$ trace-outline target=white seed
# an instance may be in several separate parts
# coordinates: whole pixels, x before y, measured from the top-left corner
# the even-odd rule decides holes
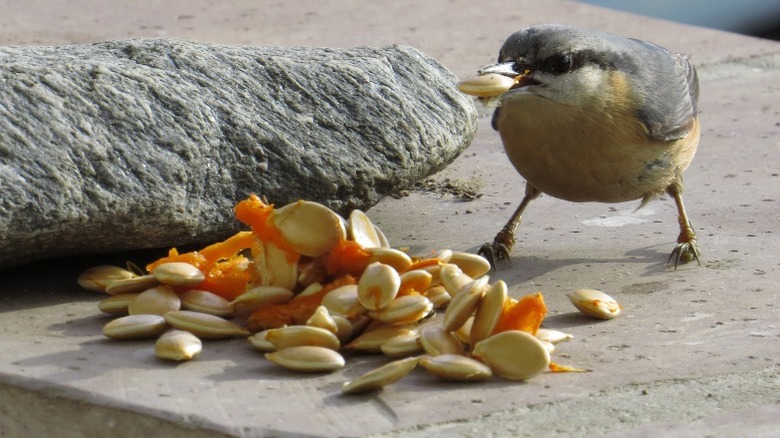
[[[420,365],[428,370],[431,374],[447,380],[460,381],[481,381],[489,379],[492,375],[491,369],[483,363],[468,357],[460,355],[447,354],[430,357],[431,356],[423,357],[420,361]]]
[[[340,315],[331,315],[331,317],[336,324],[336,336],[342,344],[346,344],[352,337],[352,322],[346,318]]]
[[[547,350],[550,355],[551,355],[554,353],[556,346],[555,348],[555,344],[552,343],[547,341],[541,340],[540,341],[542,344]]]
[[[161,315],[151,315],[145,314],[143,315],[132,315],[121,317],[111,321],[104,326],[103,333],[108,338],[119,340],[129,340],[153,338],[158,336],[167,330],[169,326]]]
[[[320,305],[306,322],[306,325],[324,329],[336,335],[338,334],[338,324],[330,314],[325,306]]]
[[[463,273],[461,269],[457,266],[452,264],[445,264],[441,266],[439,274],[442,284],[450,295],[453,297],[457,295],[463,288],[463,287],[474,279]]]
[[[133,272],[119,267],[107,265],[99,265],[87,269],[80,274],[77,279],[78,284],[84,289],[97,292],[105,292],[108,284],[113,281],[129,279],[136,276]]]
[[[437,264],[434,264],[418,268],[419,270],[423,270],[431,275],[431,285],[434,286],[442,285],[441,276],[440,274],[442,265],[441,263]]]
[[[158,286],[149,289],[139,294],[128,306],[128,312],[130,315],[145,314],[150,314],[163,315],[169,311],[179,310],[181,307],[181,302],[179,298],[169,286]]]
[[[395,337],[401,335],[410,334],[416,329],[412,326],[384,325],[369,331],[366,331],[346,345],[345,349],[366,352],[380,352],[382,344]]]
[[[416,366],[420,357],[411,357],[393,361],[380,367],[370,371],[351,381],[344,383],[341,389],[342,394],[354,394],[382,389],[382,388],[399,380],[409,374]]]
[[[349,238],[359,244],[364,248],[382,247],[383,245],[376,228],[367,215],[360,210],[356,209],[350,213],[349,220]]]
[[[196,267],[188,263],[182,262],[171,262],[160,264],[153,269],[152,274],[159,282],[170,286],[191,287],[197,286],[205,280],[205,275]]]
[[[234,307],[229,301],[222,297],[209,291],[197,290],[190,290],[178,294],[181,301],[181,308],[185,310],[190,310],[220,316],[226,316],[231,315],[234,311]]]
[[[165,319],[172,327],[190,332],[199,337],[206,339],[216,339],[240,336],[245,336],[249,334],[247,330],[231,322],[217,316],[191,311],[181,310],[167,312],[164,316]]]
[[[473,280],[461,288],[461,291],[454,295],[445,312],[443,326],[446,331],[454,331],[461,327],[466,321],[475,311],[487,287],[488,278],[484,276],[477,279]]]
[[[401,282],[398,272],[392,267],[386,264],[376,262],[370,264],[366,267],[359,280],[358,285],[358,298],[362,306],[368,310],[378,310],[382,309],[391,303],[396,296],[399,290]]]
[[[436,309],[441,309],[447,306],[451,300],[451,296],[443,286],[433,286],[426,290],[423,294],[425,296],[431,301]]]
[[[488,288],[480,301],[476,311],[470,334],[470,343],[474,344],[488,337],[493,331],[502,313],[506,299],[508,295],[506,283],[501,279]]]
[[[416,330],[415,332],[394,337],[388,340],[381,345],[380,349],[383,354],[390,357],[407,357],[424,353],[424,350],[420,341],[420,334]]]
[[[453,252],[448,263],[453,264],[459,267],[463,273],[473,278],[478,278],[488,273],[491,269],[490,263],[482,256],[475,254],[463,252]]]
[[[392,248],[377,247],[373,248],[366,248],[366,251],[369,255],[369,262],[378,262],[392,266],[398,273],[406,272],[413,263],[412,259],[405,253],[399,250]]]
[[[465,350],[463,344],[451,333],[447,331],[441,326],[437,324],[430,324],[422,328],[420,334],[420,342],[426,353],[432,356],[436,356],[444,354],[452,354],[461,355],[465,354]]]
[[[277,350],[283,349],[296,346],[305,346],[305,345],[329,348],[337,351],[340,347],[340,342],[336,336],[331,332],[325,329],[317,327],[300,325],[295,325],[269,330],[265,336],[268,341],[272,343]]]
[[[260,308],[272,304],[281,304],[290,301],[293,297],[293,292],[287,288],[275,286],[258,286],[247,291],[235,298],[230,304],[233,307],[235,315],[244,316],[253,313]]]
[[[621,308],[617,301],[608,295],[600,291],[591,289],[579,289],[568,295],[569,299],[576,308],[585,315],[600,319],[612,319],[619,315]]]
[[[145,275],[125,279],[121,279],[109,281],[106,286],[105,292],[112,295],[126,293],[142,292],[148,289],[156,286],[160,284],[158,280],[152,275]]]
[[[309,257],[318,257],[325,254],[335,247],[338,242],[346,238],[346,232],[341,217],[324,205],[315,202],[300,200],[280,208],[274,209],[270,219],[285,239],[296,252]]]
[[[310,295],[316,294],[323,289],[323,285],[318,282],[307,285],[301,292],[300,292],[293,297],[293,301],[294,300]]]
[[[102,312],[115,315],[127,315],[130,302],[131,302],[141,293],[126,293],[124,294],[119,294],[110,296],[99,303],[97,308]]]
[[[431,258],[435,258],[439,260],[443,263],[448,263],[453,254],[453,251],[449,249],[443,249],[433,254]]]
[[[514,78],[499,74],[492,73],[490,74],[482,74],[466,78],[459,82],[457,86],[460,91],[466,94],[478,97],[497,97],[510,89],[515,83]]]
[[[477,343],[472,351],[472,355],[478,358],[489,366],[494,374],[512,380],[527,380],[543,372],[550,366],[550,355],[546,347],[532,335],[518,330],[509,330],[491,336]]]
[[[331,349],[315,346],[296,346],[283,349],[278,351],[266,353],[265,358],[270,361],[285,368],[295,371],[302,372],[310,372],[317,373],[334,371],[343,368],[345,364],[344,358],[337,352]]]
[[[379,239],[380,245],[380,247],[389,248],[390,246],[389,242],[382,230],[375,225],[374,227],[375,231],[376,232]]]
[[[264,352],[271,352],[276,351],[276,347],[267,339],[267,335],[270,329],[253,334],[248,339],[251,345],[258,350]]]
[[[555,344],[569,340],[573,338],[573,335],[554,330],[539,328],[535,334],[538,339],[549,342]]]
[[[411,324],[419,321],[429,315],[433,308],[433,304],[425,296],[414,294],[412,295],[407,295],[395,298],[387,307],[375,312],[369,312],[369,316],[381,322],[399,325]]]
[[[155,343],[155,355],[161,359],[176,361],[183,361],[192,359],[201,353],[202,349],[202,342],[194,335],[188,332],[179,330],[172,330],[163,334]]]
[[[293,258],[289,257],[287,252],[279,247],[276,243],[270,241],[266,242],[260,240],[256,238],[252,248],[252,254],[254,265],[259,281],[258,286],[275,286],[291,290],[295,289],[298,279],[298,257]]]
[[[433,276],[427,271],[419,269],[415,269],[413,270],[407,271],[400,275],[400,290],[412,290],[421,293],[427,290],[431,287]]]
[[[346,344],[351,338],[353,334],[353,324],[348,319],[341,315],[331,315],[332,319],[336,323],[337,329],[335,333],[337,337],[342,344]]]
[[[328,274],[326,268],[322,263],[318,263],[314,261],[309,262],[298,262],[298,277],[297,281],[299,286],[306,288],[312,285],[316,284],[320,285],[328,281]]]
[[[471,332],[475,317],[474,315],[471,315],[462,326],[453,332],[451,332],[459,341],[465,345],[473,345],[473,342],[471,340]]]
[[[361,304],[358,298],[358,285],[345,285],[334,289],[326,294],[321,301],[321,305],[325,306],[331,315],[341,315],[348,318],[353,318],[365,313],[365,309]]]

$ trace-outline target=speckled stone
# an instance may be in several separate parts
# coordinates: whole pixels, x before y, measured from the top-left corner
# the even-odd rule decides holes
[[[253,192],[278,205],[302,198],[319,201],[340,212],[369,208],[379,200],[446,166],[469,144],[475,133],[477,113],[470,99],[455,90],[456,77],[436,61],[409,46],[343,49],[230,46],[178,40],[140,39],[55,47],[0,47],[0,268],[49,257],[213,242],[240,229],[231,212],[235,203]]]

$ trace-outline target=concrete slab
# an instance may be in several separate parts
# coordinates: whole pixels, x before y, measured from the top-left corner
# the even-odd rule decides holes
[[[0,290],[0,436],[164,435],[169,436],[486,436],[649,436],[777,436],[780,429],[780,321],[777,302],[780,170],[780,44],[624,14],[570,2],[471,2],[431,1],[422,6],[411,2],[305,1],[282,3],[249,1],[138,1],[107,8],[98,0],[8,2],[0,19],[0,44],[57,44],[139,36],[177,37],[245,44],[350,46],[406,43],[428,52],[463,77],[492,60],[507,34],[540,21],[573,23],[644,38],[694,56],[701,73],[702,140],[697,157],[686,175],[686,202],[704,254],[703,265],[670,270],[664,263],[677,235],[675,209],[669,199],[660,199],[635,212],[636,204],[575,204],[544,197],[532,203],[525,215],[511,265],[503,265],[493,278],[507,280],[513,297],[541,290],[551,311],[544,325],[575,334],[575,339],[558,347],[557,361],[593,370],[584,374],[545,374],[523,385],[498,380],[476,385],[439,383],[419,371],[376,395],[346,398],[339,395],[340,384],[380,363],[376,357],[352,357],[343,371],[323,376],[303,376],[278,370],[240,340],[209,342],[200,359],[174,367],[155,360],[150,342],[108,343],[99,333],[106,320],[94,308],[99,296],[78,290],[73,279],[82,268],[101,262],[144,261],[161,255],[153,252],[54,261],[1,272]],[[407,197],[384,200],[369,213],[394,243],[417,253],[443,248],[473,251],[501,227],[521,197],[524,183],[507,161],[485,110],[477,137],[462,158],[435,178],[480,186],[481,198],[469,202],[427,191],[411,191]],[[579,287],[601,288],[624,305],[623,317],[598,324],[577,316],[564,294]]]

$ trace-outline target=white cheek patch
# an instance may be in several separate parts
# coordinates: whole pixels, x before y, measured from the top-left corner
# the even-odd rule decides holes
[[[542,73],[537,76],[546,86],[538,88],[535,92],[540,95],[552,101],[563,104],[570,105],[584,105],[589,102],[593,101],[594,96],[604,93],[608,86],[609,76],[597,66],[593,65],[585,65],[583,67],[562,75],[555,75],[547,73]]]

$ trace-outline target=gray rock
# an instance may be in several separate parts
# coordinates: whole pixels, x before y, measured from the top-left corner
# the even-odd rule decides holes
[[[476,130],[476,111],[470,99],[455,90],[456,77],[439,64],[414,48],[399,46],[355,49],[242,47],[172,40],[130,40],[57,47],[0,47],[0,268],[57,256],[215,242],[242,228],[232,215],[233,204],[254,192],[279,205],[302,198],[319,201],[343,213],[355,208],[367,209],[384,197],[446,166],[469,144]]]

